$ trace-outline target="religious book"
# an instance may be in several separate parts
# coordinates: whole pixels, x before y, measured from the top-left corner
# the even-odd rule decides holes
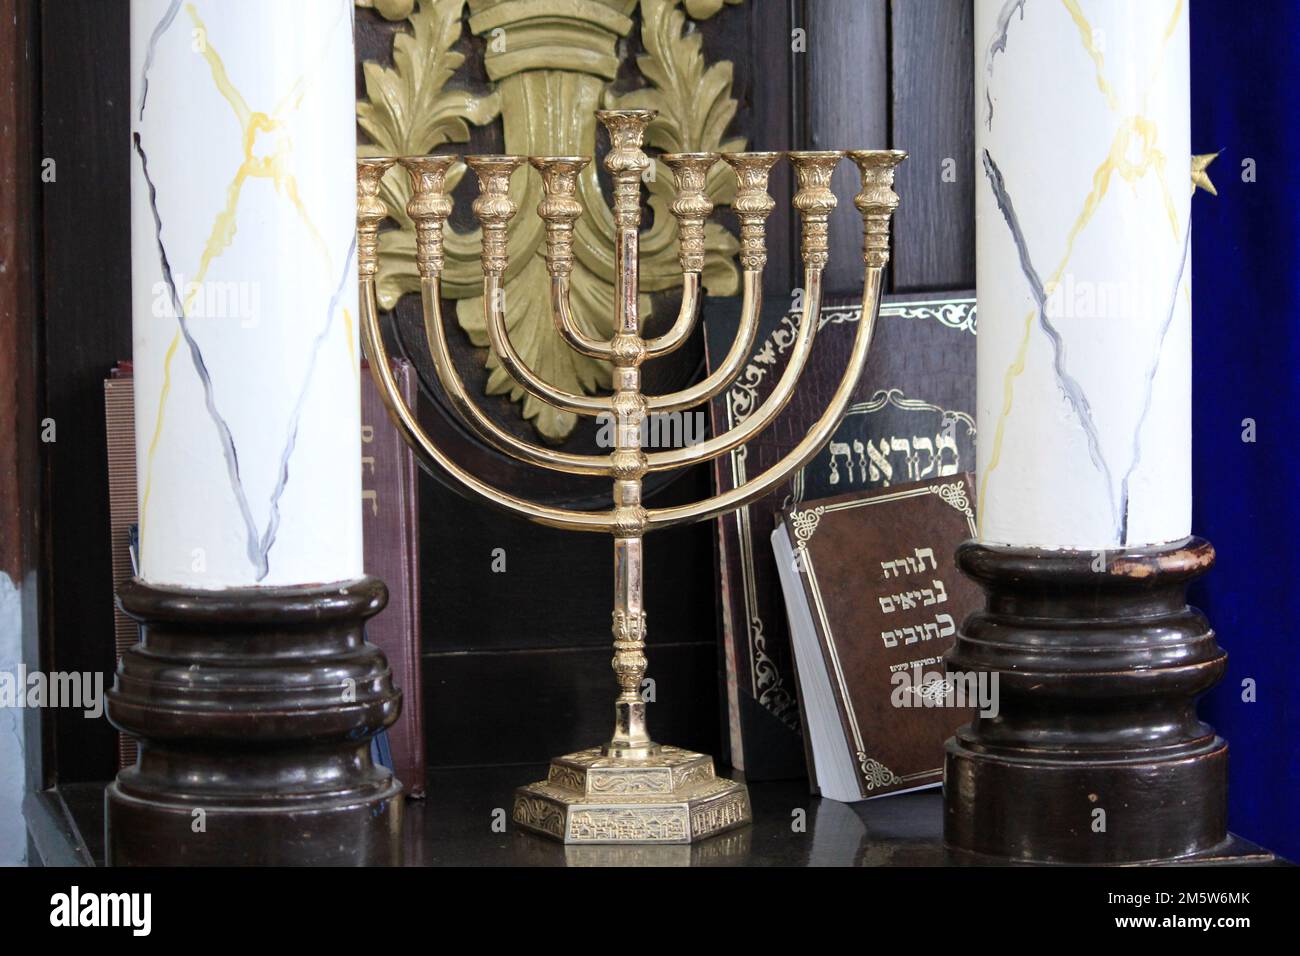
[[[782,510],[812,499],[940,476],[954,476],[975,467],[975,299],[970,294],[889,296],[883,301],[868,361],[843,422],[822,451],[792,478],[753,503],[717,520],[716,529],[725,716],[723,740],[729,745],[730,762],[753,780],[797,777],[807,773],[799,704],[785,609],[768,538]],[[716,491],[723,492],[758,474],[784,456],[812,426],[841,378],[862,312],[860,302],[825,303],[813,351],[794,397],[772,426],[741,447],[713,461]],[[732,429],[753,414],[775,385],[787,363],[799,322],[799,302],[777,301],[764,306],[754,350],[736,382],[710,403],[714,432]],[[707,317],[706,346],[710,369],[721,362],[734,336],[737,317],[725,312]]]
[[[953,646],[957,626],[984,602],[980,589],[957,569],[953,556],[959,543],[975,535],[973,480],[967,473],[800,503],[787,508],[770,539],[786,605],[809,755],[810,783],[824,797],[849,802],[941,784],[945,741],[980,708],[996,706],[995,687],[988,675],[946,675],[942,656]]]
[[[426,765],[420,641],[418,468],[413,454],[388,417],[382,397],[363,361],[361,397],[363,554],[366,572],[384,581],[390,591],[387,608],[366,624],[366,639],[383,651],[393,672],[394,683],[404,695],[398,720],[386,732],[394,775],[405,785],[408,796],[424,797]],[[418,387],[413,367],[407,360],[393,360],[394,376],[407,407],[417,407]]]
[[[421,682],[418,535],[418,478],[415,459],[390,421],[369,373],[363,373],[361,382],[362,501],[365,571],[383,580],[390,591],[387,607],[367,623],[366,639],[384,652],[404,700],[399,720],[385,732],[393,771],[411,796],[424,796],[425,756]],[[109,469],[110,523],[114,590],[132,576],[132,530],[137,523],[136,466],[131,362],[120,362],[104,385]],[[118,656],[138,640],[138,626],[114,605],[114,638]],[[415,404],[417,387],[412,366],[403,360],[393,362],[394,374],[408,402]],[[120,768],[133,764],[137,756],[136,743],[129,735],[119,734],[118,756]]]

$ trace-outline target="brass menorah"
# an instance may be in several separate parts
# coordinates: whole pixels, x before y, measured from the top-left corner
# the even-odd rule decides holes
[[[759,321],[767,217],[776,204],[767,192],[769,172],[782,154],[774,152],[664,154],[661,158],[673,172],[683,294],[679,314],[667,333],[644,339],[638,307],[638,248],[642,176],[651,162],[641,147],[654,110],[597,111],[612,144],[603,164],[612,178],[616,271],[615,334],[607,341],[594,340],[577,325],[568,300],[575,222],[583,210],[576,197],[577,179],[589,161],[583,157],[467,156],[481,188],[472,208],[481,224],[484,311],[492,348],[520,386],[558,409],[611,421],[615,447],[605,454],[574,454],[522,440],[498,426],[470,397],[450,355],[441,312],[442,232],[453,206],[444,182],[455,155],[363,159],[358,162],[358,244],[363,344],[393,421],[425,465],[489,505],[552,527],[614,536],[613,668],[618,685],[613,736],[606,744],[553,759],[547,780],[519,788],[512,813],[516,825],[572,843],[688,843],[750,821],[746,786],[715,775],[711,757],[652,742],[641,685],[646,671],[642,547],[645,532],[721,515],[757,499],[805,464],[826,444],[842,418],[866,360],[879,305],[883,269],[889,258],[889,221],[899,199],[892,187],[895,168],[906,154],[895,150],[848,151],[860,171],[862,188],[853,200],[865,224],[863,312],[846,370],[826,408],[807,435],[773,467],[734,489],[693,504],[647,509],[642,502],[642,476],[705,461],[741,446],[769,425],[790,400],[810,354],[819,322],[823,270],[828,258],[828,220],[837,202],[828,184],[844,151],[790,151],[799,186],[792,203],[800,214],[805,300],[791,358],[772,393],[742,425],[696,444],[647,452],[641,441],[646,416],[689,410],[729,387],[752,349]],[[387,216],[379,181],[396,162],[407,169],[413,190],[407,210],[415,225],[426,338],[438,379],[458,414],[484,440],[522,463],[572,474],[609,477],[613,483],[613,507],[604,511],[569,510],[535,503],[496,489],[451,460],[422,429],[393,379],[380,330],[375,288],[379,225]],[[507,259],[507,226],[518,209],[508,194],[511,175],[527,161],[540,172],[545,193],[537,211],[546,224],[545,257],[551,279],[550,305],[557,333],[577,352],[611,363],[612,394],[587,396],[557,389],[536,375],[513,348],[507,330],[503,290]],[[714,208],[704,192],[707,173],[720,158],[734,170],[738,187],[732,208],[740,222],[743,293],[739,330],[723,362],[698,383],[669,395],[648,396],[641,389],[641,364],[672,352],[688,339],[699,317],[705,221]]]

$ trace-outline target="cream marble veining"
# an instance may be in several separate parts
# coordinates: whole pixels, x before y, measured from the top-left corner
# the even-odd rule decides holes
[[[1092,550],[1170,541],[1190,533],[1190,240],[1188,12],[1183,0],[975,0],[977,287],[980,322],[977,399],[980,538],[986,542],[1065,549]]]
[[[331,582],[361,577],[359,354],[356,325],[354,63],[351,0],[131,0],[132,143],[132,266],[133,346],[142,577],[153,584],[214,588]]]

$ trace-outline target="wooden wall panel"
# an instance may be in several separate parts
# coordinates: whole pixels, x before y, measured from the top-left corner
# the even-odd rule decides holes
[[[479,651],[424,657],[426,725],[437,730],[428,738],[427,757],[431,768],[510,764],[532,764],[607,741],[613,729],[614,688],[608,648],[574,647],[530,652]],[[651,734],[658,740],[717,755],[721,725],[718,720],[715,643],[710,634],[708,642],[673,643],[670,639],[650,642],[650,677],[655,680],[656,701],[648,707]]]
[[[807,116],[804,149],[882,148],[888,145],[888,28],[886,0],[813,0],[806,4],[807,44],[806,104]],[[861,187],[856,167],[846,161],[837,169],[831,185],[840,203],[830,224],[830,259],[823,279],[827,294],[861,295],[863,223],[851,200]]]
[[[45,569],[48,600],[46,625],[54,646],[54,669],[102,672],[110,684],[115,665],[103,381],[112,364],[131,353],[129,162],[129,5],[91,0],[48,0],[42,5],[43,156],[55,161],[56,179],[44,185],[44,315],[46,414],[56,420],[57,442],[43,446],[48,479],[48,532],[52,559]],[[87,720],[75,709],[54,711],[59,781],[111,779],[116,766],[116,734],[106,720]]]
[[[608,535],[569,532],[536,525],[467,501],[426,475],[421,482],[421,561],[426,577],[421,609],[428,626],[424,643],[425,653],[454,653],[469,650],[536,650],[550,647],[609,646],[613,587],[612,543]],[[645,571],[651,674],[655,671],[654,648],[656,640],[713,642],[713,580],[710,527],[703,524],[664,530],[646,538]],[[711,493],[709,474],[705,467],[689,470],[648,503],[658,507],[694,501]],[[494,570],[495,549],[500,549],[505,571]]]
[[[792,31],[797,26],[803,26],[803,0],[769,0],[763,18],[755,18],[749,25],[749,45],[750,75],[749,108],[740,117],[752,151],[782,151],[796,148],[803,140],[804,111],[802,97],[807,56],[793,50]],[[797,219],[790,205],[793,177],[788,163],[781,161],[773,168],[769,181],[769,191],[777,203],[767,222],[768,262],[764,271],[764,292],[769,296],[785,298],[798,283]]]
[[[892,145],[910,152],[897,177],[899,194],[905,198],[896,215],[892,268],[894,293],[974,287],[973,39],[972,10],[970,0],[894,0],[890,8]]]

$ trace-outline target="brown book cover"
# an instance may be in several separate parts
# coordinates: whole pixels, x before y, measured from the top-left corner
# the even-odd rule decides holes
[[[948,679],[941,656],[953,645],[957,624],[983,604],[980,589],[956,569],[954,554],[958,545],[975,534],[973,481],[968,473],[802,503],[787,509],[771,539],[785,596],[802,700],[817,786],[823,795],[848,802],[941,783],[945,740],[972,717],[975,705],[988,703],[989,684],[973,685]]]
[[[387,732],[396,777],[406,785],[409,796],[424,796],[425,756],[421,683],[418,536],[418,477],[414,458],[389,420],[371,376],[363,374],[361,390],[364,563],[366,571],[384,581],[389,591],[388,605],[367,626],[367,639],[384,651],[404,699],[399,719]],[[129,531],[137,522],[133,393],[130,362],[120,362],[104,384],[109,468],[110,522],[114,589],[133,575]],[[137,625],[114,606],[115,643],[118,655],[138,640]],[[409,404],[416,404],[416,384],[412,367],[405,360],[395,360],[393,372]],[[136,744],[128,735],[119,734],[119,766],[130,766],[136,759]]]
[[[716,522],[720,590],[725,738],[730,761],[752,781],[795,777],[805,774],[804,745],[794,665],[779,581],[768,539],[782,509],[805,501],[974,469],[975,429],[974,414],[976,309],[972,292],[888,296],[882,304],[867,365],[843,422],[816,457],[787,481],[750,505]],[[715,487],[721,493],[755,476],[785,455],[820,415],[840,379],[862,311],[860,301],[824,305],[816,345],[794,397],[772,426],[743,446],[714,460]],[[754,349],[736,382],[710,403],[714,432],[732,429],[752,415],[780,378],[795,338],[800,314],[785,300],[765,304]],[[733,302],[707,314],[706,347],[710,369],[720,362],[732,342],[738,320]]]

